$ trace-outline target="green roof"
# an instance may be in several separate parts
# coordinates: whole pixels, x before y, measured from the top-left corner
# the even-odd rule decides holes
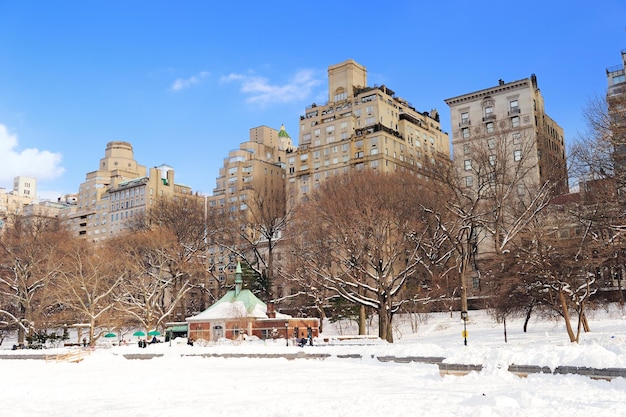
[[[286,131],[284,125],[281,125],[281,128],[278,134],[278,137],[281,138],[290,138],[290,136]]]

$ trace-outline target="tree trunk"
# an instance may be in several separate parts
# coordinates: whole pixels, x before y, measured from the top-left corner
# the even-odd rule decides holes
[[[24,327],[24,323],[28,322],[27,311],[26,306],[22,304],[21,306],[20,304],[20,316],[19,318],[21,321],[18,326],[18,341],[17,339],[18,345],[24,346],[25,342],[26,336],[26,331]]]
[[[503,315],[503,321],[504,335],[504,339],[505,343],[508,343],[507,334],[506,318],[507,317]]]
[[[528,309],[526,313],[526,315],[523,327],[523,332],[526,333],[528,324],[531,317],[532,309],[533,311],[533,307],[531,304]]]
[[[564,318],[567,332],[571,342],[578,342],[575,336],[571,325],[569,313],[566,299],[565,295],[563,291],[559,291],[559,297]]]
[[[366,307],[362,305],[359,305],[359,335],[365,335],[366,333],[366,324],[367,318],[366,311]]]
[[[581,313],[581,317],[583,329],[585,333],[586,333],[590,332],[590,328],[584,308]]]
[[[392,319],[391,309],[389,307],[385,302],[381,302],[380,306],[378,310],[379,320],[379,337],[384,340],[390,343],[393,343],[393,335],[391,323]]]

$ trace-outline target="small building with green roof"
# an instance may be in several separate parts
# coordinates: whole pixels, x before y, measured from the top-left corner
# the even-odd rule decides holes
[[[234,340],[240,339],[246,336],[255,336],[261,339],[293,337],[298,338],[317,337],[319,332],[319,320],[315,318],[297,318],[276,312],[272,303],[266,304],[257,297],[248,289],[243,289],[243,284],[241,266],[238,261],[236,271],[235,288],[229,291],[221,298],[207,309],[197,315],[186,318],[188,325],[188,338],[194,341],[202,340],[210,342],[215,342],[222,338]]]

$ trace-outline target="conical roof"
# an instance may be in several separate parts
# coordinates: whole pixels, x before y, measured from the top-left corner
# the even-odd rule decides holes
[[[284,125],[281,125],[280,132],[279,130],[278,137],[281,138],[287,138],[291,139],[290,135],[286,132]]]

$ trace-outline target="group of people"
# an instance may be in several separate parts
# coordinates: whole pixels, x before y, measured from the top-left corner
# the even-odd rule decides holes
[[[307,338],[303,337],[299,339],[298,340],[298,345],[299,347],[303,347],[308,343],[311,347],[313,344],[313,340],[311,336],[310,336]]]

